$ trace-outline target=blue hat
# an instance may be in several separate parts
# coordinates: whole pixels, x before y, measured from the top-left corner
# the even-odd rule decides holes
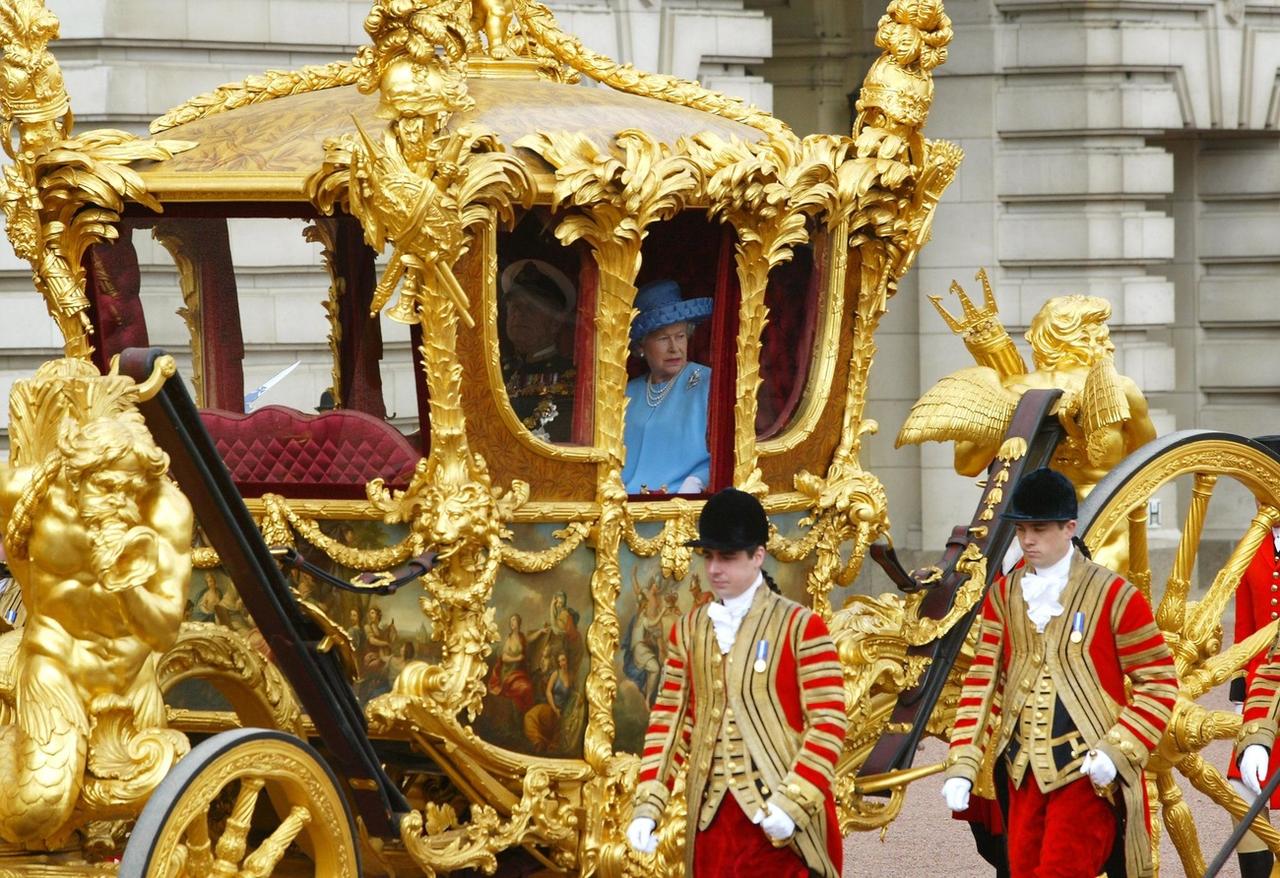
[[[672,280],[666,279],[652,282],[640,288],[635,297],[635,306],[639,311],[632,324],[630,332],[631,341],[637,341],[656,329],[678,322],[698,322],[707,318],[712,312],[712,299],[708,297],[684,300],[678,283]]]

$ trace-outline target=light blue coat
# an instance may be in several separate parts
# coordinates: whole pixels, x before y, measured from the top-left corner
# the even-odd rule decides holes
[[[709,480],[710,459],[706,435],[711,371],[709,367],[689,362],[673,380],[676,384],[658,406],[649,405],[646,393],[647,374],[634,379],[626,387],[627,405],[624,430],[626,456],[622,478],[628,493],[640,493],[642,485],[656,491],[664,485],[668,492],[675,492],[687,476],[697,475],[706,486]]]

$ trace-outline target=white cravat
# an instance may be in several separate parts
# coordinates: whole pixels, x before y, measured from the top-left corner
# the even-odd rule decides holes
[[[1277,554],[1280,554],[1280,525],[1272,528],[1273,543]]]
[[[716,602],[708,605],[708,615],[712,622],[716,639],[723,655],[729,653],[734,643],[739,628],[743,619],[749,610],[755,593],[764,581],[761,574],[750,587],[738,596],[724,599],[723,603]]]
[[[1067,554],[1056,563],[1042,571],[1032,572],[1028,569],[1023,575],[1020,582],[1023,598],[1027,606],[1027,614],[1039,633],[1043,633],[1049,621],[1065,611],[1059,600],[1067,583],[1074,546],[1069,546]]]

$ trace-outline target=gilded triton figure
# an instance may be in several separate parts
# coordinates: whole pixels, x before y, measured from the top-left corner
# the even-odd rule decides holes
[[[0,787],[0,837],[30,847],[53,846],[83,822],[133,815],[188,746],[184,735],[165,728],[164,706],[156,678],[156,656],[175,642],[184,609],[191,568],[192,512],[188,501],[167,477],[168,457],[155,444],[135,406],[138,388],[129,378],[100,374],[83,360],[63,359],[44,364],[31,380],[16,383],[11,398],[12,457],[0,471],[0,516],[8,562],[20,586],[27,614],[25,626],[0,638],[0,720]]]
[[[984,471],[996,456],[1022,394],[1031,389],[1063,389],[1056,413],[1067,434],[1051,460],[1051,467],[1069,478],[1081,502],[1118,462],[1157,435],[1143,394],[1132,379],[1118,374],[1112,361],[1115,348],[1109,333],[1110,304],[1100,297],[1080,295],[1059,296],[1048,300],[1032,320],[1025,336],[1032,348],[1033,368],[1028,369],[1001,320],[985,270],[977,275],[984,288],[984,307],[978,310],[957,283],[951,284],[963,307],[963,319],[955,318],[942,307],[940,296],[929,297],[952,331],[962,336],[977,365],[944,376],[914,404],[898,436],[895,447],[929,441],[954,441],[954,470],[971,477]],[[1127,535],[1117,530],[1097,554],[1099,562],[1121,571],[1128,569]]]

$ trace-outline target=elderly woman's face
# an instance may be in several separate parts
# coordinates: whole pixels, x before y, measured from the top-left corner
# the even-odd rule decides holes
[[[647,334],[641,341],[642,356],[647,363],[652,381],[658,383],[667,381],[674,377],[683,369],[687,362],[689,323],[679,322],[662,327]]]

